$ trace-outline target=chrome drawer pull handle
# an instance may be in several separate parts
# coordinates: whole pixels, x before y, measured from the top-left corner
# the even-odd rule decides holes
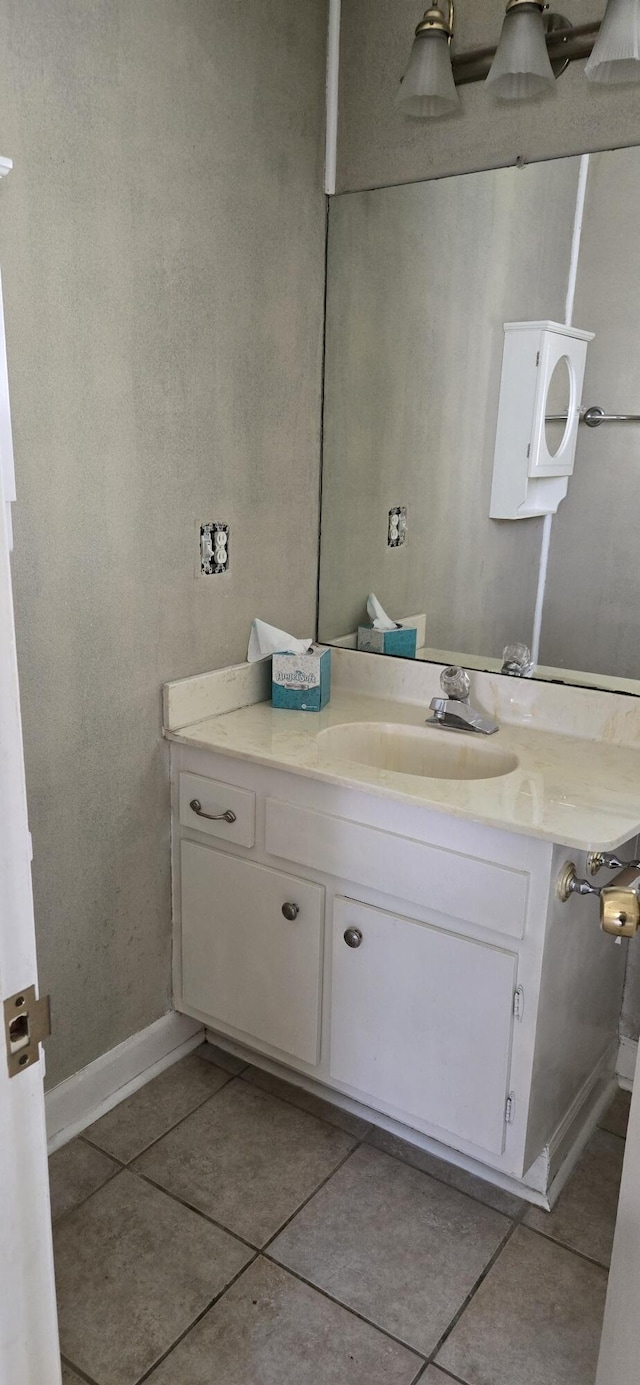
[[[236,823],[236,814],[231,810],[227,810],[219,814],[214,815],[204,812],[200,801],[194,798],[190,803],[190,807],[195,814],[205,819],[213,821],[225,821],[229,824]]]
[[[292,902],[287,902],[282,905],[282,913],[285,919],[290,922],[294,922],[297,918],[299,914],[299,906]]]

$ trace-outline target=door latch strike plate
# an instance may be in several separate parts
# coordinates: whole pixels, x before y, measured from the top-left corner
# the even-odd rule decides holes
[[[39,1061],[40,1052],[39,1047],[51,1033],[50,1007],[50,999],[48,995],[38,998],[33,985],[4,1000],[4,1019],[6,1050],[9,1077],[13,1077],[26,1068]]]

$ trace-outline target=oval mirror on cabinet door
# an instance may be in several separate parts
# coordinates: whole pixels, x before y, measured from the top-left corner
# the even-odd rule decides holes
[[[556,363],[549,385],[546,404],[545,431],[547,451],[550,457],[555,457],[561,450],[567,432],[570,426],[569,414],[572,392],[571,366],[567,356],[561,356]]]

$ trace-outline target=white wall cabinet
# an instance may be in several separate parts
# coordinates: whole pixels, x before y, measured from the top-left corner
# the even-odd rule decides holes
[[[574,898],[562,905],[555,896],[556,879],[568,855],[585,874],[586,857],[548,842],[451,818],[436,812],[189,746],[172,745],[175,1005],[248,1059],[359,1110],[437,1153],[541,1202],[572,1160],[612,1091],[626,950],[599,930],[597,900]],[[235,804],[236,822],[215,822],[215,831],[189,807],[194,796],[211,812]],[[350,929],[362,938],[358,946],[344,942]]]

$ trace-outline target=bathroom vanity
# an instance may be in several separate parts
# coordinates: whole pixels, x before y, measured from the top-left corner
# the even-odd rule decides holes
[[[627,946],[600,931],[597,899],[558,897],[557,883],[568,860],[585,876],[589,851],[617,847],[631,857],[640,822],[635,789],[640,775],[640,716],[637,699],[474,674],[474,697],[500,721],[499,733],[486,740],[424,726],[439,668],[334,649],[334,690],[331,705],[318,715],[274,710],[268,701],[265,666],[243,666],[166,686],[165,731],[172,743],[175,1006],[203,1022],[220,1041],[258,1064],[365,1114],[439,1154],[545,1205],[559,1189],[612,1090]]]

